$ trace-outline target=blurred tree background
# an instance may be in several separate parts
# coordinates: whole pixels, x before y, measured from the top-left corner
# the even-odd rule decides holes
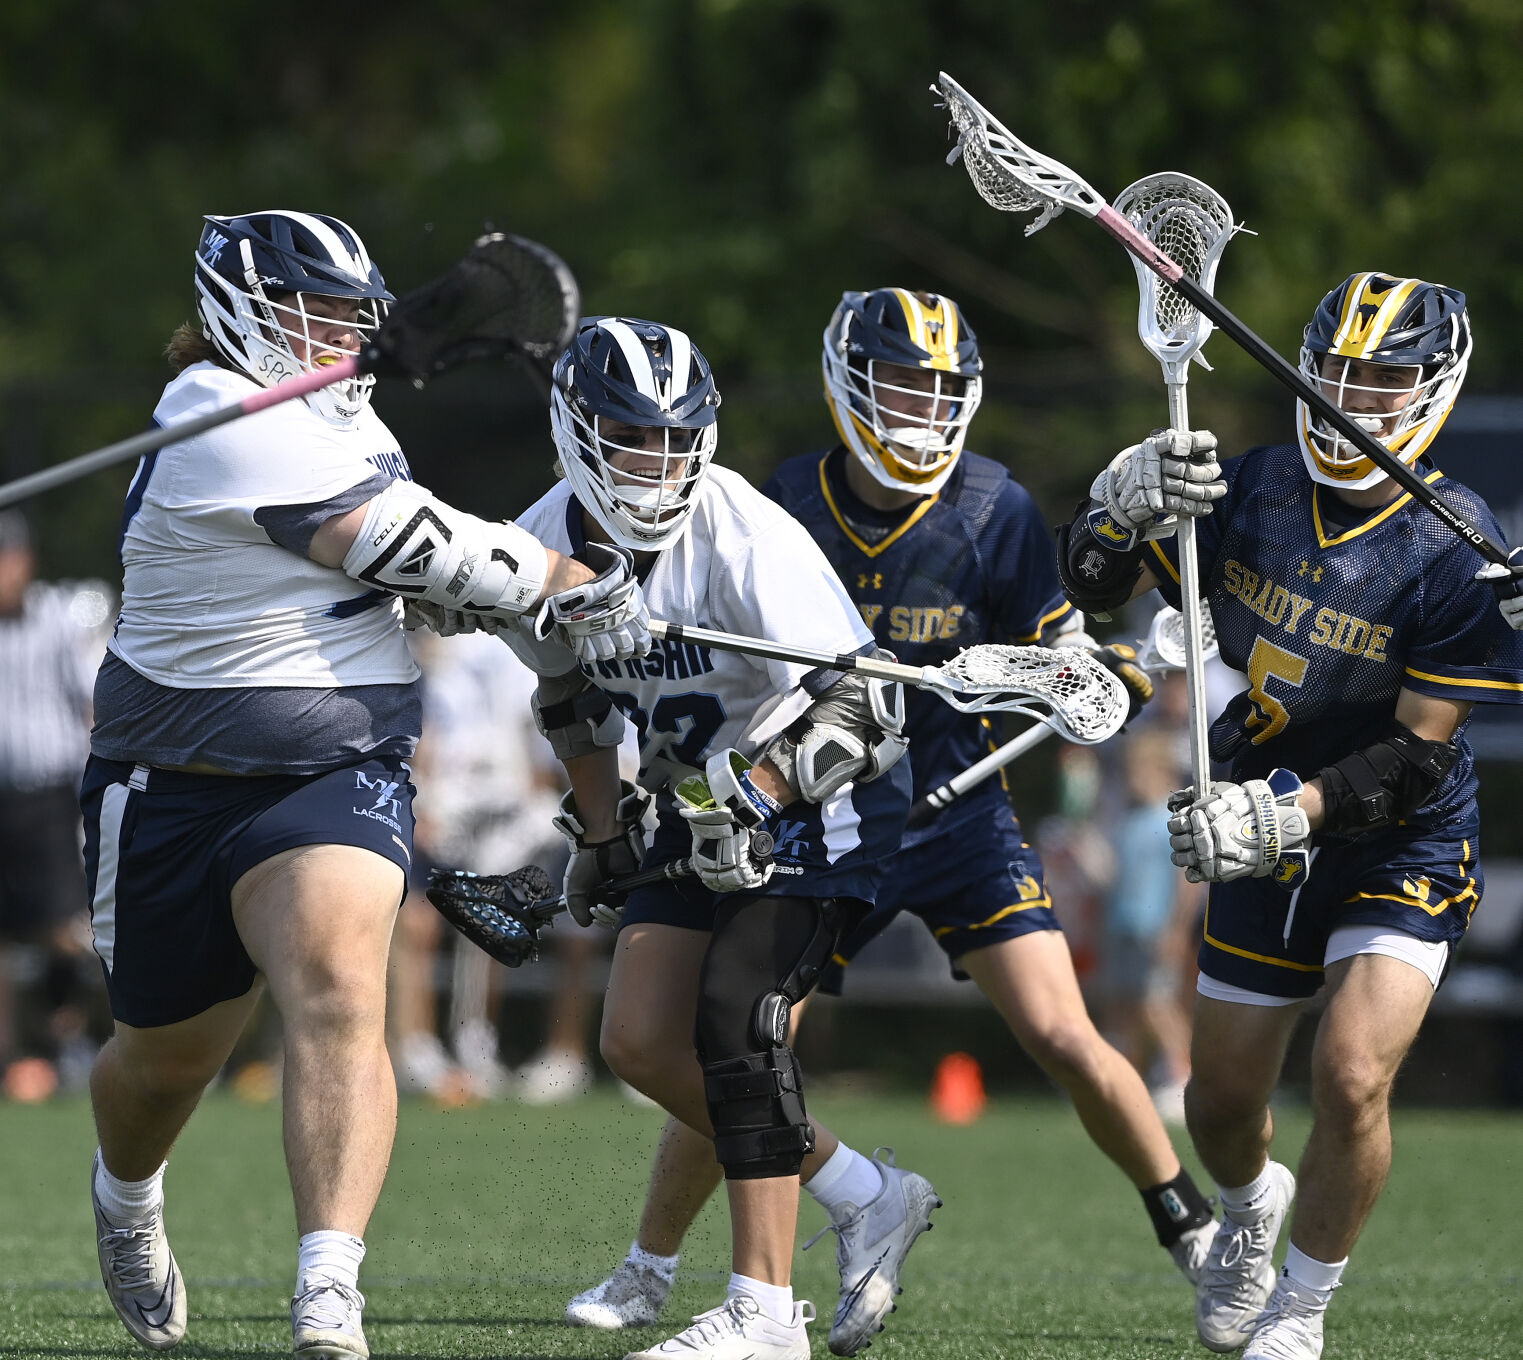
[[[502,0],[293,11],[237,1],[193,9],[154,0],[13,0],[0,10],[0,479],[9,479],[143,428],[167,372],[159,350],[192,306],[190,259],[201,215],[287,205],[336,214],[358,227],[397,292],[443,270],[486,224],[541,238],[561,250],[582,280],[585,309],[650,316],[686,327],[714,362],[725,397],[720,458],[760,477],[780,458],[830,438],[818,377],[819,334],[842,289],[897,283],[945,291],[960,300],[985,344],[988,395],[972,443],[1010,465],[1055,518],[1114,450],[1161,420],[1165,407],[1156,365],[1135,340],[1135,280],[1123,251],[1073,215],[1026,239],[1026,218],[994,213],[944,160],[947,121],[926,87],[943,67],[1032,143],[1070,163],[1108,195],[1152,169],[1184,169],[1216,186],[1251,230],[1227,252],[1217,289],[1228,304],[1290,357],[1316,298],[1352,270],[1374,267],[1449,281],[1468,290],[1477,338],[1472,391],[1515,386],[1523,303],[1518,224],[1523,221],[1523,9],[1511,0],[1389,0],[1379,5],[1224,6],[1208,0],[1012,4],[1004,0],[638,0],[558,6]],[[451,375],[423,393],[384,385],[375,404],[400,433],[420,480],[484,513],[511,515],[549,481],[547,423],[520,375],[480,369]],[[46,573],[112,575],[125,466],[34,500]],[[1290,402],[1220,336],[1192,387],[1193,411],[1231,447],[1290,434]]]

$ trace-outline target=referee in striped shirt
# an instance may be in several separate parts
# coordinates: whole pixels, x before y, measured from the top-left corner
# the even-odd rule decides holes
[[[77,788],[88,752],[91,692],[105,605],[104,593],[34,581],[35,562],[27,523],[18,510],[0,511],[0,1070],[14,1059],[53,1051],[61,1037],[48,1022],[84,946],[77,926],[87,911]],[[36,977],[50,996],[48,1003],[25,1014],[18,1005],[18,975]],[[13,1071],[5,1083],[13,1095],[22,1093]],[[42,969],[26,964],[41,959]]]

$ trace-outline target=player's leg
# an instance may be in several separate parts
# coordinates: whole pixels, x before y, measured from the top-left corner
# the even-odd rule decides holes
[[[813,983],[837,940],[836,904],[811,898],[747,896],[720,900],[713,914],[713,930],[697,984],[695,1037],[709,1122],[715,1133],[715,1154],[724,1168],[732,1222],[732,1275],[725,1302],[667,1343],[635,1354],[644,1360],[675,1354],[720,1355],[742,1342],[749,1354],[783,1360],[802,1360],[810,1353],[804,1325],[813,1312],[792,1299],[791,1270],[800,1168],[812,1133],[803,1103],[802,1074],[787,1042],[789,1010]]]
[[[1137,1069],[1102,1037],[1087,1012],[1065,937],[1057,930],[1030,931],[959,955],[956,965],[972,978],[1004,1018],[1018,1042],[1070,1098],[1088,1135],[1138,1189],[1160,1242],[1193,1281],[1214,1233],[1209,1206],[1180,1162]]]
[[[116,1032],[97,1056],[90,1081],[100,1146],[95,1155],[92,1188],[102,1278],[115,1309],[132,1336],[152,1349],[168,1348],[184,1336],[187,1312],[184,1286],[165,1237],[163,1171],[170,1149],[206,1087],[226,1061],[258,998],[257,973],[235,936],[225,894],[219,894],[212,870],[225,827],[262,806],[252,782],[177,775],[91,757],[81,787],[88,899],[91,904],[93,945],[104,972]]]
[[[1203,1344],[1216,1351],[1232,1351],[1243,1345],[1274,1287],[1273,1250],[1296,1187],[1289,1170],[1268,1158],[1274,1123],[1268,1103],[1277,1083],[1289,1042],[1302,1008],[1300,1003],[1280,1004],[1281,998],[1239,989],[1234,1000],[1225,999],[1229,989],[1215,983],[1218,994],[1198,996],[1192,1040],[1192,1074],[1186,1090],[1187,1122],[1198,1156],[1216,1181],[1224,1215],[1197,1287],[1197,1330]]]
[[[163,1175],[171,1147],[206,1089],[227,1060],[256,1003],[260,988],[256,984],[242,997],[222,1002],[185,1021],[142,1029],[118,1021],[92,1068],[90,1087],[99,1143],[92,1171],[92,1192],[101,1276],[116,1312],[134,1338],[152,1349],[167,1349],[184,1337],[187,1316],[185,1289],[165,1233]]]
[[[693,1028],[697,1002],[698,975],[711,938],[707,930],[639,920],[623,926],[616,941],[605,1000],[599,1050],[612,1072],[690,1126],[708,1135],[708,1116],[694,1047]]]
[[[1322,1349],[1322,1317],[1355,1243],[1386,1181],[1391,1162],[1389,1099],[1395,1077],[1427,1012],[1449,951],[1446,944],[1432,945],[1407,937],[1410,959],[1366,952],[1329,963],[1326,971],[1328,1002],[1318,1025],[1312,1057],[1313,1127],[1298,1169],[1298,1194],[1286,1262],[1268,1305],[1260,1318],[1246,1354],[1265,1360],[1316,1360]]]
[[[395,1133],[397,1102],[395,1079],[385,1042],[385,984],[391,933],[405,884],[400,866],[364,847],[326,844],[295,847],[261,862],[240,876],[232,892],[234,919],[251,958],[265,974],[284,1032],[283,1119],[285,1147],[300,1240],[296,1291],[291,1312],[297,1352],[314,1355],[366,1355],[357,1275],[364,1253],[364,1234],[383,1183]]]

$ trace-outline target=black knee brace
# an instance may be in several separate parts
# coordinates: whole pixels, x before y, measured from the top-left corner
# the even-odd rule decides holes
[[[829,899],[758,897],[725,904],[715,921],[715,931],[701,982],[696,1041],[705,1080],[706,1101],[715,1132],[716,1157],[729,1179],[759,1179],[798,1174],[805,1153],[813,1150],[813,1130],[804,1105],[801,1070],[787,1040],[791,1006],[811,990],[836,944],[841,918],[835,902]]]
[[[801,1070],[791,1049],[785,1043],[757,1053],[704,1064],[705,1096],[715,1130],[715,1154],[729,1179],[758,1179],[798,1174],[804,1156],[814,1148],[813,1130],[803,1102]]]

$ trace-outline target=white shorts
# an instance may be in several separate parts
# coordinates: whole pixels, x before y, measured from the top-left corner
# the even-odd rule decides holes
[[[1424,974],[1436,990],[1448,965],[1451,949],[1449,942],[1430,942],[1374,924],[1355,924],[1335,929],[1329,937],[1324,956],[1324,967],[1341,960],[1364,954],[1384,955],[1408,963]],[[1301,1004],[1307,997],[1283,997],[1252,991],[1219,981],[1201,973],[1197,980],[1197,993],[1215,999],[1239,1004],[1274,1007]]]

